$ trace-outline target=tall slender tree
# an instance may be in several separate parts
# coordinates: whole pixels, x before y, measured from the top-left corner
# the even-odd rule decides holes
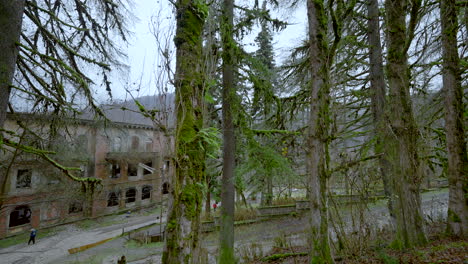
[[[219,263],[231,264],[235,263],[234,252],[234,221],[235,199],[234,177],[235,161],[235,136],[233,116],[233,105],[235,101],[234,71],[235,61],[235,43],[233,37],[234,0],[223,0],[223,12],[221,18],[221,26],[220,24],[223,51],[222,56],[223,84],[223,101],[222,105],[223,125],[223,168],[221,198],[221,218],[220,241],[220,250]]]
[[[376,142],[374,146],[374,150],[376,154],[381,154],[379,157],[379,161],[380,171],[384,185],[385,196],[390,197],[390,192],[391,192],[389,176],[390,176],[390,165],[388,161],[388,154],[385,150],[385,145],[386,139],[390,134],[386,121],[385,110],[387,105],[386,98],[386,88],[383,64],[382,59],[382,50],[380,37],[379,8],[377,0],[369,0],[367,5],[368,17],[368,27],[369,59],[370,81],[371,104],[371,108],[373,115],[373,119]],[[391,217],[393,217],[392,200],[388,199],[388,206]]]
[[[309,179],[309,191],[311,207],[311,225],[310,236],[311,250],[310,255],[311,263],[333,263],[329,244],[328,225],[327,197],[328,167],[328,131],[330,122],[329,117],[330,86],[328,56],[327,27],[328,19],[325,10],[324,1],[311,0],[307,1],[310,50],[310,82],[311,90],[310,92],[311,100],[307,144],[308,148],[306,154],[307,158],[306,165],[308,169]]]
[[[461,82],[460,62],[457,47],[457,38],[458,26],[456,6],[456,0],[440,0],[440,13],[443,59],[443,88],[445,96],[445,120],[446,140],[448,160],[449,198],[447,231],[452,234],[462,237],[468,237],[468,164],[464,122],[464,113],[463,92]]]
[[[410,46],[417,22],[418,11],[421,1],[412,1],[412,6],[405,0],[385,0],[386,20],[386,31],[388,42],[387,47],[387,72],[389,85],[388,112],[392,135],[386,140],[386,150],[392,170],[390,187],[392,187],[391,196],[396,222],[396,238],[394,242],[395,247],[404,248],[424,244],[426,240],[424,229],[424,221],[421,206],[420,187],[422,176],[419,168],[420,164],[417,145],[419,137],[418,130],[413,114],[410,95],[410,81],[407,52]],[[406,17],[410,12],[411,16],[408,27]]]
[[[200,133],[203,128],[204,91],[205,79],[203,67],[202,44],[203,27],[208,14],[208,7],[204,1],[194,0],[179,0],[175,3],[177,27],[174,40],[176,48],[176,70],[175,77],[176,99],[176,111],[177,119],[175,141],[175,175],[172,182],[171,195],[171,202],[166,229],[167,235],[162,260],[164,264],[183,263],[197,263],[200,253],[200,214],[202,206],[203,185],[205,174],[205,153],[199,149],[203,144],[203,137]]]
[[[331,81],[330,74],[337,50],[342,38],[343,24],[352,14],[357,1],[344,1],[328,2],[327,7],[324,0],[307,0],[309,35],[309,43],[310,103],[310,107],[307,138],[306,165],[308,175],[310,204],[311,208],[310,237],[311,248],[310,257],[311,263],[333,263],[329,242],[328,223],[327,188],[329,178],[331,174],[329,167],[330,163],[329,144],[331,140],[330,129],[331,120],[330,113],[330,101]],[[331,36],[329,41],[329,23],[331,27]]]

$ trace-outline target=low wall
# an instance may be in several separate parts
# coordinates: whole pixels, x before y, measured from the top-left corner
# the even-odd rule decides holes
[[[294,204],[290,204],[292,205],[273,206],[269,206],[261,207],[257,208],[258,214],[258,216],[262,217],[269,216],[280,215],[284,215],[289,214],[293,212],[296,212],[296,205]]]

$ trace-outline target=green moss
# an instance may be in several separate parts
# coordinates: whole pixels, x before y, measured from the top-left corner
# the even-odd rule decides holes
[[[385,264],[396,264],[400,263],[399,260],[391,256],[390,256],[383,252],[379,252],[379,257],[383,262]]]
[[[390,243],[389,248],[399,250],[401,250],[405,248],[403,241],[399,239],[395,239]]]
[[[448,211],[448,216],[449,222],[456,223],[461,223],[461,219],[454,211],[449,208]]]
[[[172,219],[167,223],[166,228],[169,230],[174,230],[176,227],[176,221],[173,219]]]
[[[194,184],[188,184],[183,187],[181,194],[180,200],[185,206],[185,214],[190,218],[194,218],[198,217],[198,207],[197,205],[201,199],[201,197],[202,191],[198,185]]]

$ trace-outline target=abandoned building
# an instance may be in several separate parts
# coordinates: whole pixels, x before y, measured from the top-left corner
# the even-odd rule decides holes
[[[121,211],[135,210],[139,208],[157,205],[161,202],[163,193],[168,193],[169,179],[173,172],[171,161],[171,138],[150,124],[137,124],[129,122],[96,121],[83,119],[60,119],[60,125],[51,122],[51,116],[43,116],[28,114],[8,114],[4,129],[15,132],[10,139],[18,143],[54,152],[47,155],[63,166],[77,168],[72,174],[78,177],[93,177],[103,180],[95,189],[84,192],[82,184],[72,180],[54,166],[39,155],[18,149],[0,152],[0,178],[4,184],[3,195],[0,199],[0,238],[9,236],[35,228],[41,228],[88,218],[92,218]]]

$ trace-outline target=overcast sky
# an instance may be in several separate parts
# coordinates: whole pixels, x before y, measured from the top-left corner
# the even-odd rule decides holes
[[[127,62],[130,67],[128,71],[114,73],[112,91],[114,99],[124,99],[129,98],[129,94],[125,91],[125,87],[130,88],[134,97],[146,95],[152,95],[157,93],[155,77],[158,67],[158,56],[155,38],[152,33],[150,25],[152,20],[159,19],[162,29],[167,29],[169,25],[173,26],[171,7],[167,0],[156,1],[154,0],[139,0],[134,2],[133,11],[138,20],[128,26],[134,34],[126,48],[128,52],[128,60]],[[273,12],[274,15],[292,24],[282,31],[274,34],[274,45],[276,58],[276,63],[280,64],[282,60],[286,57],[290,50],[304,38],[306,25],[307,21],[305,3],[293,11],[285,8]],[[104,102],[108,100],[108,96],[103,92],[97,92],[97,97],[100,102]],[[258,32],[254,32],[245,40],[247,44],[252,42]],[[253,46],[250,46],[252,51],[257,48]]]

